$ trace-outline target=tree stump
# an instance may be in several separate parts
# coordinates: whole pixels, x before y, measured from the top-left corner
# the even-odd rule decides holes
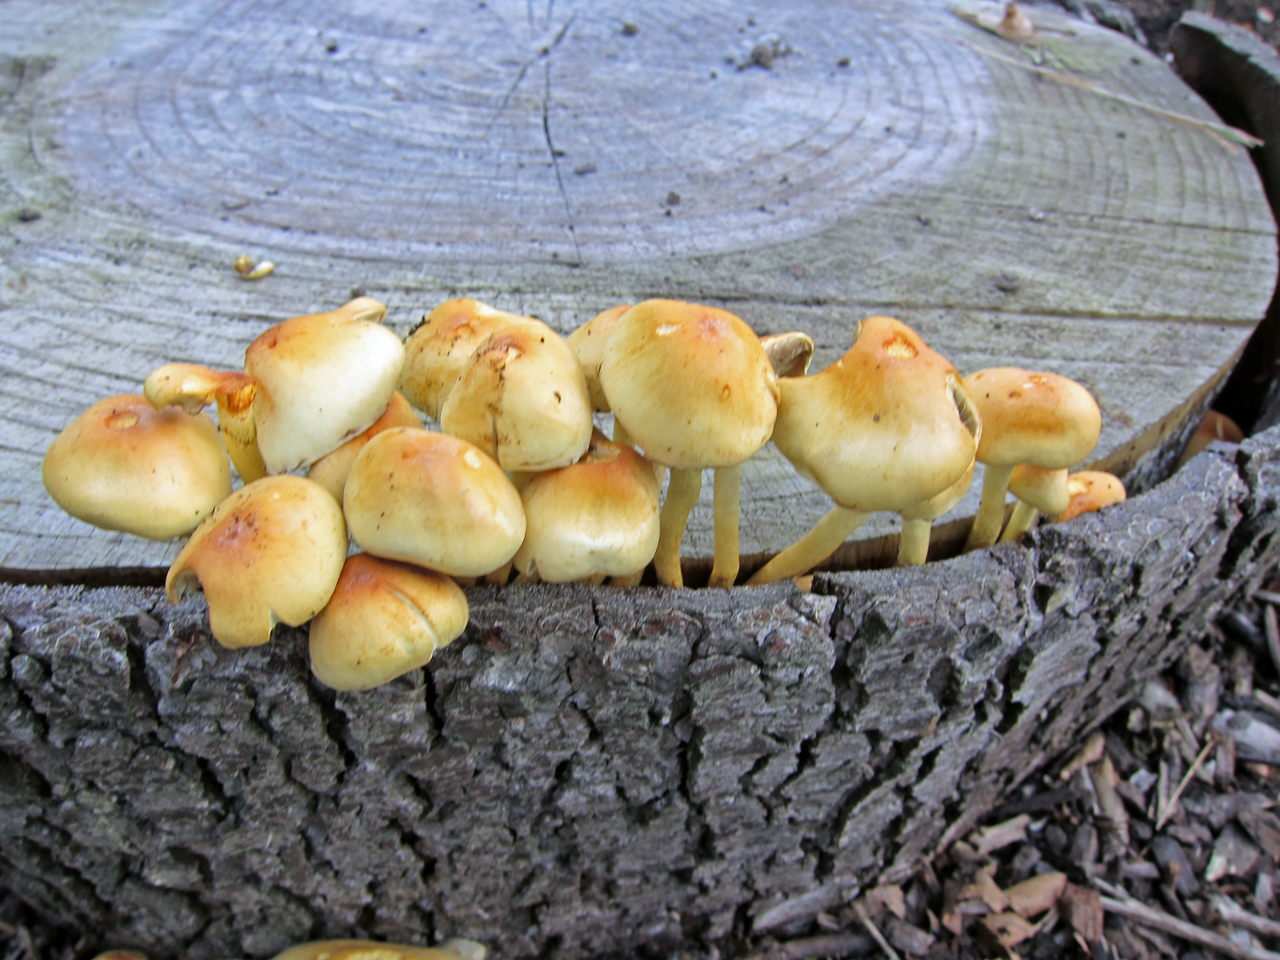
[[[385,301],[401,333],[444,297],[466,294],[540,317],[565,332],[611,304],[668,295],[730,307],[763,333],[799,327],[818,341],[815,370],[841,355],[863,315],[893,313],[965,370],[1008,363],[1069,374],[1095,391],[1105,414],[1099,458],[1149,487],[1265,310],[1276,274],[1274,227],[1249,158],[1198,129],[1053,78],[1052,68],[1158,108],[1213,119],[1163,65],[1126,40],[1048,9],[1031,11],[1043,32],[1041,60],[931,3],[763,2],[750,18],[729,4],[505,4],[359,7],[317,15],[309,5],[139,1],[107,7],[10,0],[0,27],[0,178],[4,199],[0,427],[0,716],[0,883],[45,913],[111,943],[194,960],[266,955],[298,939],[358,935],[428,944],[453,935],[482,940],[497,958],[582,957],[730,947],[749,934],[793,930],[877,879],[900,879],[1172,662],[1229,600],[1254,586],[1280,554],[1280,431],[1210,450],[1166,483],[1116,509],[1008,545],[908,571],[822,572],[811,585],[676,591],[537,586],[472,588],[469,631],[425,668],[367,694],[333,694],[311,679],[301,631],[284,630],[266,647],[230,652],[212,642],[199,600],[170,607],[153,584],[178,547],[93,530],[57,512],[38,485],[39,460],[54,433],[101,395],[135,391],[151,368],[175,359],[237,368],[245,345],[268,324],[367,293]],[[785,546],[828,506],[768,450],[744,470],[744,549],[761,555]],[[265,280],[243,283],[229,267],[241,252],[278,263]],[[694,514],[685,552],[709,554],[709,510]]]

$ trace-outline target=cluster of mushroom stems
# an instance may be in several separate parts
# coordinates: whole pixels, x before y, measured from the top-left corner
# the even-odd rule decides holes
[[[172,362],[147,376],[141,394],[105,398],[76,419],[51,443],[42,466],[46,489],[66,512],[96,525],[161,540],[190,534],[165,578],[171,601],[197,589],[207,597],[211,634],[228,648],[267,643],[277,622],[310,626],[311,667],[320,681],[339,689],[367,689],[424,664],[465,629],[469,610],[458,580],[638,583],[651,562],[660,585],[682,586],[680,542],[707,468],[714,470],[714,561],[709,585],[723,588],[738,582],[741,465],[770,441],[835,503],[811,531],[748,578],[752,585],[799,575],[821,563],[874,511],[893,511],[903,518],[899,565],[925,562],[932,523],[965,497],[978,463],[984,463],[983,495],[966,549],[990,546],[1001,534],[1008,490],[1019,499],[1003,539],[1020,538],[1041,514],[1066,515],[1124,497],[1119,481],[1107,475],[1068,476],[1093,450],[1102,428],[1098,405],[1083,386],[1056,374],[1002,366],[963,376],[904,323],[884,316],[861,321],[846,355],[819,373],[806,375],[815,344],[800,332],[762,337],[728,310],[658,298],[605,310],[564,339],[545,323],[466,299],[449,300],[432,310],[404,341],[383,323],[385,306],[363,296],[334,311],[289,319],[263,332],[246,350],[243,372]],[[612,439],[593,426],[598,411],[614,415]],[[244,484],[233,492],[228,456]],[[440,426],[427,430],[417,410]],[[203,410],[217,407],[217,426]]]

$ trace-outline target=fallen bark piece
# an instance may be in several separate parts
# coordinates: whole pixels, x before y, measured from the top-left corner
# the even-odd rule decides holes
[[[982,828],[970,835],[969,841],[980,856],[984,856],[1011,844],[1026,841],[1026,829],[1032,820],[1029,815],[1023,814],[1001,823]]]
[[[885,934],[890,943],[901,952],[913,956],[923,956],[928,954],[935,943],[935,939],[927,932],[895,916],[890,916],[885,924]]]
[[[1059,902],[1059,906],[1063,915],[1074,931],[1079,934],[1090,946],[1101,941],[1103,934],[1104,914],[1101,895],[1096,891],[1067,882]]]
[[[1036,876],[1010,887],[1004,891],[1011,909],[1024,918],[1029,918],[1039,914],[1053,907],[1065,891],[1068,880],[1066,874],[1054,871]]]
[[[1200,888],[1194,869],[1181,843],[1169,836],[1161,835],[1153,839],[1150,849],[1165,878],[1176,887],[1178,893],[1185,897],[1198,895]]]
[[[999,913],[1005,911],[1009,908],[1009,900],[1007,895],[995,882],[990,871],[984,870],[977,875],[972,883],[963,888],[960,894],[960,900],[981,900],[994,913]]]
[[[1238,960],[1280,960],[1280,953],[1239,944],[1225,937],[1171,916],[1133,900],[1121,900],[1101,895],[1100,902],[1103,910],[1133,919],[1192,943],[1207,947]]]
[[[1211,727],[1214,731],[1233,740],[1238,758],[1242,760],[1271,765],[1280,764],[1280,731],[1266,722],[1246,711],[1223,710],[1219,712],[1212,722]]]
[[[1261,855],[1260,851],[1246,836],[1243,832],[1233,824],[1228,824],[1219,834],[1204,873],[1205,882],[1214,883],[1226,876],[1242,877],[1249,872]]]
[[[1268,810],[1255,807],[1240,812],[1237,816],[1238,821],[1273,862],[1280,862],[1280,818]]]

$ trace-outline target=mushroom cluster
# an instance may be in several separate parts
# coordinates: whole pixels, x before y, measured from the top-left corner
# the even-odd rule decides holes
[[[754,573],[751,584],[800,575],[828,557],[872,511],[892,511],[904,518],[899,564],[925,562],[931,523],[964,498],[979,462],[985,465],[984,495],[969,546],[988,546],[1001,534],[1007,489],[1020,500],[1004,536],[1018,538],[1043,514],[1069,513],[1077,490],[1117,493],[1118,480],[1069,479],[1067,471],[1092,451],[1102,424],[1096,403],[1083,387],[1055,374],[1000,367],[963,376],[907,326],[889,317],[870,317],[859,324],[850,351],[824,371],[807,376],[814,341],[800,331],[762,338],[724,309],[662,298],[606,309],[565,338],[541,321],[459,298],[438,305],[403,340],[383,324],[384,305],[363,296],[331,312],[295,317],[267,329],[248,346],[242,372],[173,363],[153,371],[139,394],[107,398],[81,415],[51,443],[43,465],[45,486],[60,507],[90,523],[158,540],[190,535],[165,578],[169,599],[203,591],[214,638],[229,648],[267,643],[276,624],[309,625],[312,668],[319,681],[339,689],[368,689],[422,665],[465,630],[469,610],[458,580],[638,583],[651,562],[660,585],[681,586],[680,540],[707,468],[714,471],[715,554],[710,586],[727,587],[738,581],[741,465],[771,440],[796,468],[830,495],[835,505],[811,532]],[[594,412],[613,412],[612,440],[592,425]],[[233,492],[228,456],[244,484]],[[203,411],[216,405],[218,426]]]

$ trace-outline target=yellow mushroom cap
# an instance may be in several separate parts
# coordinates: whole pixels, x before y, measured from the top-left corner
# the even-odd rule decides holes
[[[344,510],[353,538],[367,553],[420,565],[453,576],[479,576],[499,568],[513,557],[524,536],[526,525],[519,493],[495,461],[472,444],[449,435],[418,428],[403,427],[386,430],[369,441],[353,463],[344,492]]]
[[[43,461],[41,477],[50,495],[66,513],[99,527],[118,530],[161,541],[191,532],[231,491],[230,465],[226,451],[212,420],[202,413],[190,414],[175,406],[157,410],[141,395],[118,395],[97,402],[68,425],[48,447]]]
[[[422,423],[406,398],[398,391],[393,394],[385,411],[370,427],[313,463],[308,472],[308,478],[318,483],[331,493],[338,502],[342,502],[343,490],[351,465],[358,454],[372,437],[392,427],[419,427]]]
[[[348,557],[331,599],[310,625],[309,647],[312,671],[323,684],[338,690],[364,690],[376,687],[429,662],[435,652],[461,635],[469,619],[467,597],[453,580],[441,574],[362,553]]]
[[[608,401],[600,384],[599,373],[608,337],[618,318],[630,309],[632,305],[619,305],[603,311],[572,332],[566,339],[582,367],[591,401],[595,410],[602,412],[610,412]]]
[[[983,433],[977,456],[980,463],[1004,466],[1030,462],[1050,470],[1073,467],[1087,457],[1097,444],[1101,429],[1101,415],[1096,401],[1084,387],[1070,379],[1053,373],[1029,371],[1013,367],[999,367],[976,371],[965,378],[964,383],[978,409],[983,425]]]
[[[272,960],[459,960],[459,954],[446,950],[358,940],[331,940],[306,943],[288,948],[275,956]]]
[[[853,346],[839,361],[810,377],[781,379],[782,396],[773,441],[800,473],[812,479],[840,505],[850,510],[909,512],[954,489],[972,465],[982,429],[953,365],[934,351],[908,326],[888,316],[863,319]]]
[[[521,491],[527,520],[526,536],[514,560],[518,572],[549,582],[569,582],[597,575],[624,576],[641,572],[653,558],[659,538],[659,506],[660,486],[651,464],[635,451],[597,436],[586,454],[576,464],[532,476]]]
[[[680,301],[654,299],[637,304],[617,319],[608,339],[600,369],[600,381],[614,415],[650,459],[673,468],[729,467],[744,462],[769,440],[777,414],[779,382],[756,334],[739,318],[726,310]]]
[[[505,471],[540,471],[569,465],[579,459],[589,446],[592,430],[592,409],[582,369],[565,340],[551,328],[535,319],[513,318],[494,329],[470,357],[440,409],[441,430],[470,442],[493,457]]]
[[[1013,469],[1008,489],[1020,500],[1044,514],[1058,514],[1066,509],[1070,500],[1067,468],[1051,470],[1031,464],[1021,464]]]
[[[327,603],[342,570],[347,552],[346,528],[340,507],[321,486],[304,478],[289,475],[263,478],[245,485],[221,503],[194,532],[169,569],[165,590],[173,603],[198,585],[208,601],[211,632],[223,646],[234,648],[266,644],[277,621],[296,627],[315,616]]]
[[[412,405],[422,410],[432,419],[438,420],[445,401],[472,354],[495,329],[515,319],[527,319],[468,298],[456,298],[444,302],[431,311],[410,333],[405,342],[405,360],[399,388]]]
[[[1058,522],[1063,522],[1084,513],[1096,511],[1126,499],[1126,490],[1121,480],[1112,474],[1101,471],[1081,471],[1068,476],[1067,485],[1070,496],[1068,505],[1057,518]]]
[[[259,451],[268,472],[275,475],[312,463],[371,425],[384,411],[400,377],[404,359],[404,346],[398,335],[380,323],[386,307],[371,298],[359,298],[332,312],[291,318],[265,331],[246,350],[245,372],[260,383],[253,409]]]

